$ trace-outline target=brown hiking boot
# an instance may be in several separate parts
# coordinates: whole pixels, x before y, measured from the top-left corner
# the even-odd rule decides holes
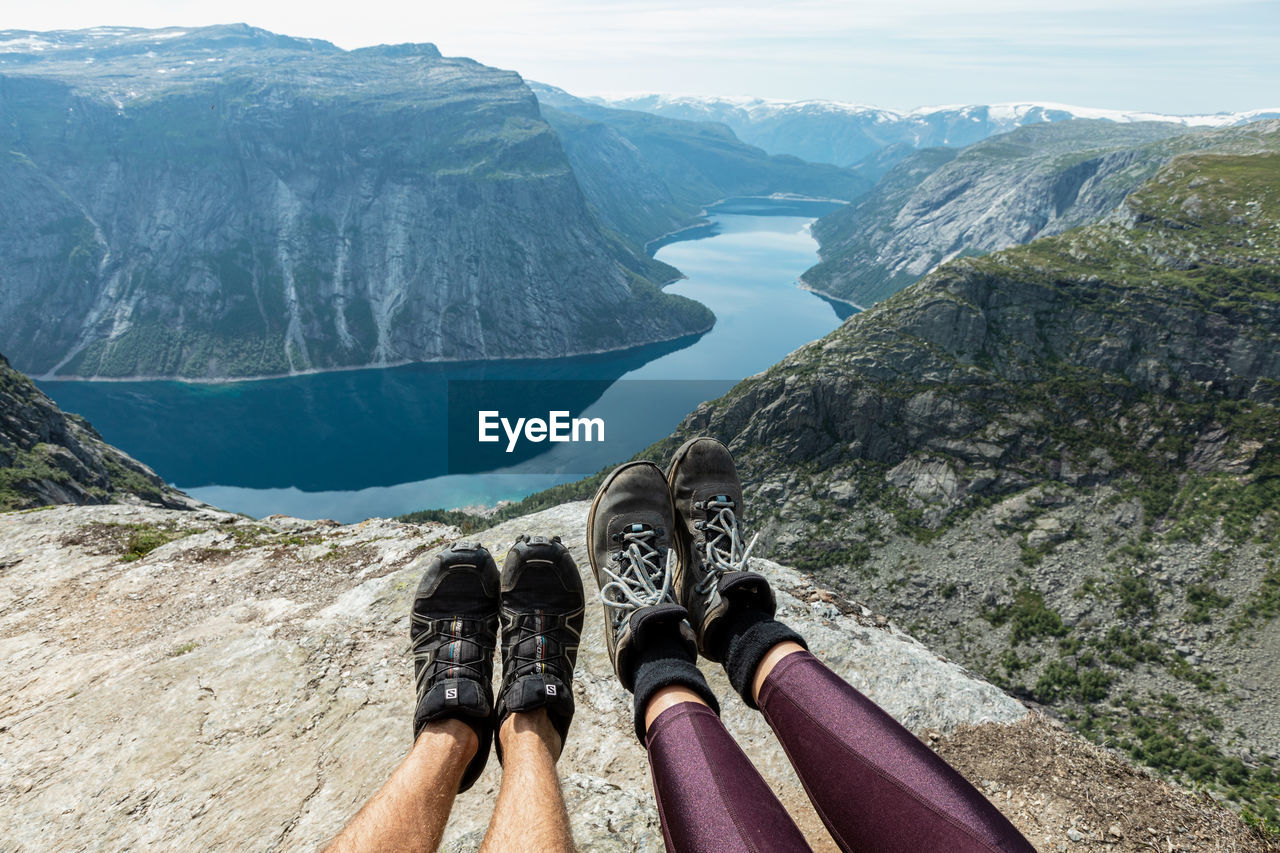
[[[649,462],[631,462],[618,467],[605,479],[594,497],[587,519],[588,554],[605,610],[605,633],[611,662],[625,689],[633,690],[633,659],[645,633],[676,621],[680,635],[694,649],[694,637],[685,620],[685,610],[673,599],[671,569],[674,520],[668,486],[660,468]]]
[[[752,544],[744,541],[742,514],[742,488],[731,454],[722,443],[712,438],[702,437],[688,441],[674,454],[666,476],[676,515],[675,541],[678,559],[673,579],[675,600],[686,608],[698,642],[699,651],[710,660],[720,661],[724,648],[717,633],[727,621],[723,618],[734,608],[750,605],[771,617],[777,609],[773,593],[763,575],[746,570]]]

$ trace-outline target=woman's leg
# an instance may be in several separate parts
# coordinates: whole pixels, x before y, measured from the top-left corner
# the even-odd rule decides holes
[[[752,686],[753,697],[783,746],[816,809],[835,840],[846,850],[916,853],[921,851],[1034,853],[1034,849],[1005,816],[955,770],[893,718],[797,644],[785,642],[771,648],[758,667]]]
[[[646,740],[654,789],[667,850],[679,851],[806,851],[810,849],[793,820],[713,711],[696,693],[682,687],[668,687],[658,692],[648,704]]]
[[[677,449],[666,475],[676,518],[680,562],[675,599],[686,608],[701,652],[710,660],[723,662],[728,679],[750,707],[760,707],[782,743],[817,810],[836,841],[849,850],[967,853],[971,851],[1035,851],[1006,819],[949,766],[877,706],[805,652],[803,637],[774,618],[777,601],[765,577],[750,570],[749,557],[754,538],[747,538],[742,517],[743,491],[730,450],[714,438],[698,437]],[[770,668],[757,680],[765,660]]]
[[[616,469],[600,485],[587,516],[588,556],[600,591],[605,619],[605,637],[610,658],[622,686],[633,694],[633,725],[638,738],[648,751],[665,841],[670,851],[792,851],[809,849],[790,817],[719,720],[717,699],[696,664],[697,649],[685,608],[673,602],[670,561],[675,523],[664,472],[651,462],[630,462]]]

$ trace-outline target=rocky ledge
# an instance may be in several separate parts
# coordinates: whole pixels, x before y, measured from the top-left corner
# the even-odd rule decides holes
[[[117,505],[53,508],[0,515],[0,719],[0,832],[4,851],[110,849],[313,849],[335,833],[399,762],[410,744],[411,664],[406,652],[408,605],[425,559],[459,535],[455,528],[374,520],[348,526],[274,516],[259,522],[214,510],[186,511]],[[1205,799],[1196,799],[1101,752],[919,644],[865,606],[826,591],[795,570],[760,560],[779,592],[781,617],[800,628],[820,656],[974,779],[1041,849],[1261,849],[1233,814]],[[613,678],[603,643],[600,610],[590,606],[575,691],[579,709],[560,767],[576,839],[585,850],[656,850],[662,847],[643,751],[629,730],[630,699]],[[724,702],[724,719],[820,850],[831,846],[779,747],[758,715],[741,705],[718,670],[707,673]],[[586,503],[578,501],[505,523],[476,536],[499,556],[519,532],[562,536],[582,566]],[[487,823],[501,775],[493,759],[478,785],[457,799],[445,849],[474,850]]]

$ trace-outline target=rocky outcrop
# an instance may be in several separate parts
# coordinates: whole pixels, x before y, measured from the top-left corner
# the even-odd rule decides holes
[[[1201,149],[1248,152],[1266,148],[1268,121],[1227,130],[1194,132],[1180,125],[1147,123],[1118,124],[1096,120],[1033,125],[961,149],[935,148],[917,152],[890,169],[866,197],[819,220],[812,228],[823,260],[803,274],[802,281],[814,290],[865,306],[892,295],[951,258],[979,255],[1060,233],[1105,218],[1132,192],[1175,155]]]
[[[65,413],[0,354],[0,511],[56,504],[91,504],[121,501],[142,501],[175,507],[193,506],[199,504],[164,483],[150,468],[104,442],[90,424],[78,416]]]
[[[8,849],[315,849],[335,833],[398,764],[410,744],[412,669],[406,650],[409,602],[426,559],[458,534],[453,528],[375,520],[348,526],[273,516],[258,522],[212,510],[185,513],[133,507],[56,508],[0,518],[0,643],[7,664],[0,674],[0,820]],[[824,590],[800,573],[764,560],[757,563],[778,589],[781,616],[800,629],[820,656],[968,774],[1042,849],[1055,850],[1079,836],[1079,849],[1138,850],[1153,835],[1263,849],[1223,808],[1197,801],[1098,752],[950,662],[940,659],[865,606]],[[574,688],[578,711],[559,767],[577,844],[584,850],[662,850],[644,753],[630,729],[630,699],[614,678],[603,643],[600,608],[591,603]],[[720,671],[707,671],[724,705],[724,719],[820,851],[833,849],[768,726],[733,695]],[[501,556],[519,532],[562,536],[585,571],[585,501],[557,507],[474,535]],[[493,807],[501,770],[493,758],[478,784],[456,800],[444,850],[475,850]],[[1026,778],[1029,760],[1053,769],[1054,781]],[[152,546],[141,553],[129,544],[143,533]]]
[[[1019,694],[1052,706],[1094,737],[1186,781],[1211,785],[1242,808],[1274,820],[1280,722],[1275,681],[1266,674],[1280,656],[1280,577],[1277,573],[1280,394],[1280,240],[1280,122],[1254,124],[1256,154],[1194,154],[1175,159],[1128,198],[1112,220],[995,254],[952,262],[690,415],[675,436],[645,453],[661,460],[686,436],[708,432],[730,443],[750,484],[749,501],[763,514],[760,552],[811,571],[843,592],[876,602],[935,646]]]
[[[537,101],[517,74],[442,56],[429,44],[344,51],[326,42],[293,39],[242,26],[157,31],[109,28],[59,33],[0,32],[0,190],[7,214],[0,224],[0,347],[28,374],[68,376],[249,377],[330,368],[421,361],[563,356],[671,339],[708,329],[714,318],[697,303],[661,293],[655,282],[671,277],[607,232],[592,215],[556,134],[540,116]],[[538,334],[511,335],[513,316]]]

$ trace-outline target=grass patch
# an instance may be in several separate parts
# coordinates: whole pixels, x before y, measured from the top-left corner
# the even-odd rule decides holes
[[[1183,620],[1195,624],[1206,624],[1212,621],[1213,611],[1225,609],[1231,604],[1232,599],[1219,593],[1209,585],[1205,583],[1196,583],[1186,586],[1185,595],[1188,608],[1183,615]]]
[[[1240,611],[1232,620],[1230,630],[1236,636],[1260,622],[1264,623],[1280,615],[1280,567],[1274,559],[1269,562],[1268,567],[1257,589],[1244,604]]]
[[[143,524],[129,524],[125,525],[115,525],[127,532],[123,544],[123,549],[120,558],[121,562],[132,562],[141,559],[163,545],[201,531],[190,529],[182,529],[171,526],[159,526]]]
[[[991,605],[983,604],[980,608],[980,615],[996,628],[1010,623],[1010,644],[1016,645],[1038,637],[1063,637],[1069,632],[1069,628],[1063,623],[1059,614],[1045,604],[1042,593],[1025,586],[1016,590],[1010,603]]]

